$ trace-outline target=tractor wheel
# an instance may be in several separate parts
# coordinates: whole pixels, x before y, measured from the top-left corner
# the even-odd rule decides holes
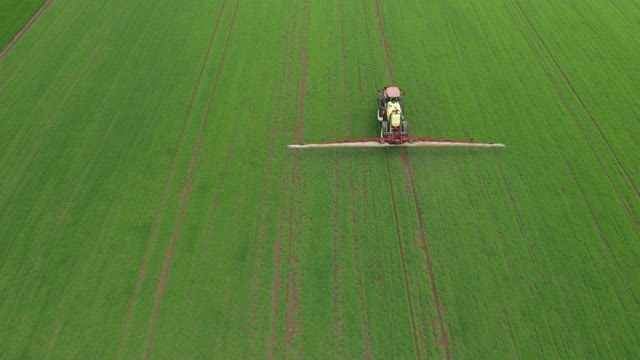
[[[402,131],[403,132],[407,134],[408,135],[409,130],[409,126],[407,121],[402,121],[401,125]]]
[[[381,132],[380,137],[383,138],[384,138],[384,133],[388,132],[389,130],[388,125],[388,121],[382,121],[381,124]]]

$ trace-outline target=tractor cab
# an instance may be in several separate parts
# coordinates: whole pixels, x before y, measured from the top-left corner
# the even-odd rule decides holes
[[[385,108],[388,102],[392,101],[397,102],[401,102],[401,91],[398,87],[392,86],[388,86],[380,89],[378,96],[378,104],[379,108]]]
[[[401,96],[401,91],[398,87],[392,86],[388,86],[384,88],[383,87],[383,92],[385,100],[388,101],[392,100],[395,101],[399,101]]]

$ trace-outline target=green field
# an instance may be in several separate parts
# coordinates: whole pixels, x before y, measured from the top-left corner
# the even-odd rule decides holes
[[[415,1],[347,0],[303,1],[55,0],[0,62],[0,351],[4,358],[206,358],[481,359],[640,359],[640,165],[638,147],[640,140],[640,7],[636,1],[560,0]],[[378,89],[393,82],[403,88],[411,135],[505,143],[506,149],[351,149],[287,150],[286,144],[377,136],[375,97]],[[0,0],[0,9],[11,9],[12,23],[0,21],[0,48],[11,40],[38,8]]]
[[[45,0],[2,0],[0,3],[0,49],[4,48],[20,31],[29,20],[45,2]]]

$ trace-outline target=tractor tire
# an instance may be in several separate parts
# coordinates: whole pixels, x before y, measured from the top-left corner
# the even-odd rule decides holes
[[[408,137],[409,127],[408,122],[406,121],[402,121],[401,124],[401,131],[407,134]]]
[[[389,130],[388,121],[382,121],[381,124],[381,132],[380,137],[383,138],[384,138],[384,133],[388,132]]]

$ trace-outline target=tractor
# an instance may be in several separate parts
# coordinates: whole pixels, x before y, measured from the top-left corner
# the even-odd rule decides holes
[[[387,86],[379,90],[377,101],[378,110],[376,115],[381,128],[379,137],[389,143],[399,144],[403,142],[402,139],[408,137],[408,123],[405,119],[404,109],[405,111],[404,103],[401,98],[401,89],[394,86]]]

